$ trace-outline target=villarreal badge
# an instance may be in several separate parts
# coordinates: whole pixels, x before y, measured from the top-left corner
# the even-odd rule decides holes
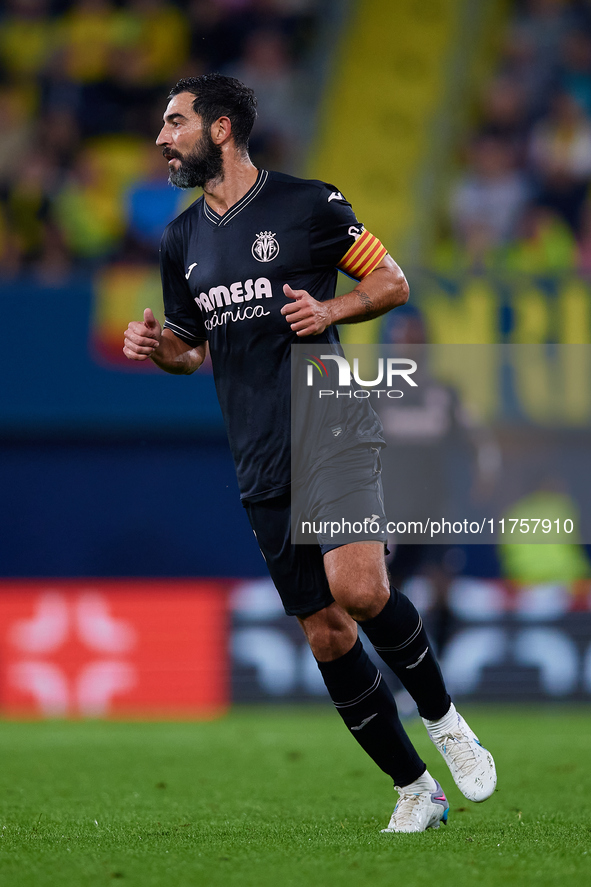
[[[269,262],[276,258],[279,252],[279,245],[275,237],[275,234],[269,231],[264,231],[258,234],[252,246],[252,255],[257,261],[264,262]]]

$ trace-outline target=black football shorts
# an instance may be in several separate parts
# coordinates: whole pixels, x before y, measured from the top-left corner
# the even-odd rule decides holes
[[[257,502],[243,501],[249,520],[273,581],[288,615],[307,616],[322,609],[334,602],[324,570],[323,557],[326,552],[346,544],[365,541],[386,542],[386,520],[384,507],[379,447],[364,445],[343,452],[314,470],[299,489],[293,516],[294,522],[307,521],[305,537],[314,541],[295,544],[292,540],[292,493],[287,493]]]

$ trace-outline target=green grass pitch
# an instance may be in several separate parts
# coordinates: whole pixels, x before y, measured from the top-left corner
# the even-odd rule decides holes
[[[388,781],[363,754],[330,707],[238,709],[222,720],[205,723],[171,723],[53,722],[0,724],[0,884],[4,887],[93,887],[118,882],[139,887],[354,887],[500,885],[591,885],[591,715],[588,709],[462,709],[497,759],[500,787],[491,799],[480,806],[463,800],[420,723],[410,722],[408,729],[433,774],[442,782],[451,806],[448,826],[416,835],[380,835],[394,807],[394,792]]]

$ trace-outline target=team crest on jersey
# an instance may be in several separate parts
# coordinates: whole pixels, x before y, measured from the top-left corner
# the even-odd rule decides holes
[[[275,237],[275,234],[269,231],[264,231],[258,234],[252,246],[252,254],[255,259],[260,262],[269,262],[276,258],[279,252],[279,245]]]

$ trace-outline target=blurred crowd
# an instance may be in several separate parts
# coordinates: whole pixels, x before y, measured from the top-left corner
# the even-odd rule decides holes
[[[154,144],[170,87],[180,78],[216,70],[237,77],[253,87],[259,99],[259,115],[250,145],[256,165],[294,171],[306,132],[303,109],[309,84],[306,78],[318,28],[320,0],[77,0],[5,0],[0,10],[0,117],[3,123],[0,144],[0,280],[26,272],[49,282],[60,282],[76,268],[91,268],[105,260],[154,261],[163,227],[193,198],[168,186],[166,165]]]
[[[6,0],[0,7],[0,111],[3,135],[0,145],[0,281],[27,272],[58,283],[79,267],[87,269],[105,261],[154,262],[162,229],[193,198],[167,185],[166,168],[154,144],[169,88],[180,78],[218,69],[251,85],[259,98],[259,115],[251,143],[255,164],[296,173],[309,132],[314,86],[310,65],[317,51],[320,22],[328,0]],[[502,269],[541,274],[574,270],[591,275],[591,0],[514,0],[495,70],[479,96],[470,137],[461,149],[459,176],[453,184],[433,259],[441,271]]]
[[[525,0],[514,3],[494,74],[485,86],[476,111],[474,127],[460,159],[461,172],[451,191],[447,218],[436,249],[435,262],[441,270],[485,270],[494,268],[542,275],[571,270],[591,274],[591,2],[587,0]]]

